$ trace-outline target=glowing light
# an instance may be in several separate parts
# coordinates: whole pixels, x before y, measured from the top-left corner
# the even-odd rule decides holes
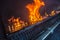
[[[8,24],[9,30],[10,32],[14,32],[22,29],[29,25],[34,24],[43,20],[44,19],[45,19],[49,16],[54,16],[55,14],[55,10],[51,11],[51,14],[45,12],[45,16],[44,17],[39,13],[39,9],[43,6],[45,5],[43,1],[41,0],[32,0],[34,1],[31,5],[30,3],[26,5],[27,10],[28,8],[29,13],[28,17],[27,15],[28,19],[29,22],[22,21],[20,18],[21,17],[15,18],[14,16],[9,19],[8,20],[9,26]],[[28,23],[29,23],[29,24],[28,25]]]
[[[47,16],[49,16],[45,11],[45,16],[49,17]]]
[[[51,12],[50,16],[54,16],[55,14],[55,10],[51,11]]]
[[[8,20],[9,22],[9,27],[8,25],[9,29],[10,32],[16,32],[14,31],[21,30],[23,28],[25,28],[23,27],[29,25],[25,22],[21,20],[19,19],[21,18],[15,18],[13,17]]]
[[[42,20],[42,17],[40,13],[39,14],[39,9],[42,8],[40,7],[45,5],[43,1],[41,0],[32,0],[35,1],[31,4],[27,4],[26,7],[29,11],[29,20],[30,24],[34,24]]]

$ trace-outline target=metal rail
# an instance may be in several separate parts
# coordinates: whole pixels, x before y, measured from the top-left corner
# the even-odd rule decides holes
[[[44,40],[49,34],[53,32],[56,27],[58,27],[58,26],[60,23],[60,22],[57,22],[49,28],[48,29],[43,35],[39,36],[36,40]]]
[[[25,29],[11,34],[7,35],[7,38],[11,40],[38,40],[39,39],[44,40],[54,29],[58,26],[60,19],[60,14],[58,15],[57,15],[53,17],[52,17],[45,21],[41,23],[37,23],[37,24],[29,27]]]

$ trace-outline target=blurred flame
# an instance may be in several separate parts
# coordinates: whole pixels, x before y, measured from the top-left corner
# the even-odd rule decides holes
[[[50,16],[54,16],[55,14],[55,10],[51,11],[51,12]]]
[[[19,19],[21,18],[15,18],[13,17],[8,20],[9,21],[9,25],[8,28],[9,26],[9,31],[12,32],[14,32],[18,30],[21,30],[23,27],[29,25],[27,23],[21,20]]]
[[[55,10],[52,10],[50,14],[47,14],[45,11],[45,16],[48,17],[48,16],[52,16],[56,15]]]
[[[49,17],[47,16],[49,16],[45,11],[45,16]]]
[[[30,24],[34,24],[43,19],[42,18],[42,17],[39,12],[39,8],[42,8],[40,7],[45,5],[43,1],[41,0],[32,0],[35,1],[31,4],[27,4],[26,7],[29,11],[29,20]]]
[[[54,16],[55,14],[55,10],[51,11],[51,14],[47,14],[45,11],[45,16],[44,17],[40,15],[42,14],[39,13],[39,9],[42,8],[40,7],[45,5],[43,1],[41,0],[32,0],[35,1],[31,4],[27,4],[26,7],[28,9],[29,13],[28,17],[29,17],[28,21],[29,21],[29,23],[28,25],[28,22],[26,22],[23,21],[19,18],[21,17],[15,18],[14,16],[9,19],[8,18],[9,26],[8,24],[9,30],[10,32],[14,32],[20,30],[25,27],[29,25],[32,24],[34,24],[38,22],[43,20],[44,19],[45,19],[49,16]]]

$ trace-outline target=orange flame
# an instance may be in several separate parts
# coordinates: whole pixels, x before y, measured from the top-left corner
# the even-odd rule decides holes
[[[42,8],[40,7],[45,5],[43,1],[41,0],[33,0],[34,2],[34,3],[26,5],[26,7],[29,11],[29,20],[30,24],[35,24],[37,22],[42,20],[42,17],[39,12],[39,8]]]
[[[55,14],[55,10],[51,11],[51,12],[50,16],[54,16]]]
[[[16,32],[14,31],[21,30],[23,28],[25,28],[23,27],[28,25],[28,24],[21,20],[19,19],[21,18],[15,18],[13,17],[8,20],[9,22],[9,27],[8,25],[9,29],[10,32]]]
[[[47,16],[49,16],[45,11],[45,16],[49,17]]]
[[[10,32],[14,32],[22,29],[27,26],[31,24],[34,24],[38,22],[43,20],[44,19],[45,19],[49,16],[54,16],[55,14],[55,10],[52,11],[51,14],[47,14],[45,11],[45,16],[43,18],[39,12],[39,9],[42,8],[40,7],[45,5],[43,1],[41,0],[32,0],[35,1],[31,4],[27,4],[26,7],[27,8],[29,12],[29,16],[27,17],[29,17],[28,21],[30,22],[25,22],[23,21],[19,18],[11,17],[13,18],[8,19],[9,25],[8,24],[9,30]],[[28,25],[28,23],[29,23],[29,24]]]
[[[45,16],[48,17],[49,16],[53,16],[57,14],[56,12],[55,14],[55,10],[52,10],[50,14],[47,14],[45,11]]]

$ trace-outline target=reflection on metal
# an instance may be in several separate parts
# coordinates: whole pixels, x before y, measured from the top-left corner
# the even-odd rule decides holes
[[[48,29],[46,32],[37,39],[35,40],[44,40],[53,30],[54,32],[54,30],[60,23],[60,22],[57,22],[49,28]]]
[[[56,16],[50,18],[42,22],[38,23],[37,24],[26,28],[17,32],[7,35],[8,39],[15,40],[43,40],[56,28],[60,23],[59,24],[60,19],[60,15],[56,15]]]

